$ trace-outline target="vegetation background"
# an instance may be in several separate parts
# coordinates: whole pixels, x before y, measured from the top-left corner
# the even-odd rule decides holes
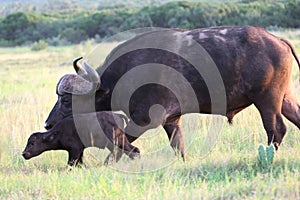
[[[79,43],[88,39],[93,39],[99,42],[105,38],[125,30],[141,27],[170,27],[191,29],[211,26],[230,25],[255,25],[264,27],[269,29],[292,28],[300,28],[300,0],[277,0],[273,1],[265,0],[261,0],[209,1],[205,0],[199,1],[191,1],[148,0],[144,1],[136,0],[129,0],[125,1],[119,0],[102,0],[90,1],[86,0],[82,1],[76,0],[48,0],[44,1],[30,0],[19,1],[5,0],[0,2],[0,46],[11,46],[29,44],[40,40],[44,40],[50,45],[55,46]]]
[[[191,114],[183,117],[183,129],[187,146],[188,159],[185,163],[175,156],[161,127],[147,132],[133,144],[142,150],[142,159],[131,161],[125,156],[119,163],[106,167],[102,164],[109,151],[90,148],[85,153],[84,161],[86,165],[82,168],[70,170],[66,165],[68,153],[61,151],[53,151],[45,153],[27,162],[20,156],[30,134],[37,131],[43,131],[43,124],[51,108],[56,101],[55,86],[60,77],[67,73],[74,73],[71,64],[72,59],[80,55],[87,56],[95,47],[100,49],[99,60],[103,60],[118,43],[104,43],[105,39],[118,32],[137,27],[150,26],[191,28],[222,25],[260,25],[270,30],[274,34],[289,40],[300,55],[300,33],[298,29],[300,25],[300,0],[276,1],[197,1],[177,2],[165,0],[132,1],[110,0],[81,1],[77,0],[50,0],[46,1],[32,0],[13,1],[9,0],[1,0],[0,5],[0,58],[2,65],[0,73],[0,199],[214,199],[300,199],[300,160],[299,156],[300,142],[299,130],[285,119],[288,129],[280,150],[276,153],[273,164],[263,167],[257,156],[259,144],[266,144],[266,135],[257,110],[252,106],[237,115],[232,126],[228,125],[225,118],[214,116]],[[206,149],[203,138],[208,137],[211,120],[219,117],[224,123],[214,148]],[[299,68],[295,65],[293,69],[293,80],[295,93],[299,99]]]

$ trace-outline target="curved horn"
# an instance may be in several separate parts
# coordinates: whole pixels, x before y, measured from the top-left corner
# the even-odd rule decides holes
[[[77,62],[83,58],[82,56],[80,57],[78,57],[73,60],[73,66],[77,74],[82,75],[80,74],[85,74],[85,72],[80,63]]]
[[[88,65],[87,61],[83,61],[83,68],[78,61],[82,59],[82,57],[78,57],[73,60],[73,64],[74,68],[77,73],[77,75],[73,74],[67,74],[63,76],[60,80],[57,85],[57,94],[62,95],[65,93],[73,94],[78,95],[86,95],[95,93],[99,88],[100,84],[100,79],[98,73],[92,67]]]
[[[89,65],[87,62],[87,61],[86,59],[83,63],[83,67],[87,74],[88,79],[93,83],[100,84],[100,80],[99,75],[96,70],[95,70],[90,66]]]
[[[92,88],[89,93],[90,94],[94,93],[99,89],[100,85],[100,79],[98,74],[96,70],[95,70],[90,66],[89,65],[86,60],[84,60],[83,65],[84,70],[86,71],[88,80],[92,83]]]

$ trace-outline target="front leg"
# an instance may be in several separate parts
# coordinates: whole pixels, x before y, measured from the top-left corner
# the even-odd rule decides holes
[[[78,150],[72,149],[73,150],[69,150],[68,153],[69,154],[68,161],[68,165],[73,166],[77,166],[78,164],[82,164],[83,162],[83,148],[82,150]]]

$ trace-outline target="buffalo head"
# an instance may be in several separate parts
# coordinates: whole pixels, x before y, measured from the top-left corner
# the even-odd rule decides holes
[[[92,107],[94,104],[96,91],[100,89],[100,79],[98,74],[93,68],[88,65],[87,61],[84,61],[82,65],[78,62],[83,57],[80,57],[73,60],[73,66],[77,74],[67,74],[62,77],[59,81],[56,88],[56,92],[58,96],[58,100],[51,111],[45,123],[45,128],[49,129],[54,126],[57,122],[70,115],[73,114],[74,110],[79,113],[87,112],[91,112],[96,107]]]

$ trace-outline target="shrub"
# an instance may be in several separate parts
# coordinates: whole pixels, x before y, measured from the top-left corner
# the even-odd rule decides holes
[[[39,51],[47,48],[48,46],[48,42],[47,44],[44,40],[41,40],[34,42],[31,48],[32,51]]]
[[[47,37],[46,42],[47,42],[49,46],[62,46],[71,45],[71,42],[70,42],[64,38],[62,38],[59,36],[56,37],[48,38]]]

